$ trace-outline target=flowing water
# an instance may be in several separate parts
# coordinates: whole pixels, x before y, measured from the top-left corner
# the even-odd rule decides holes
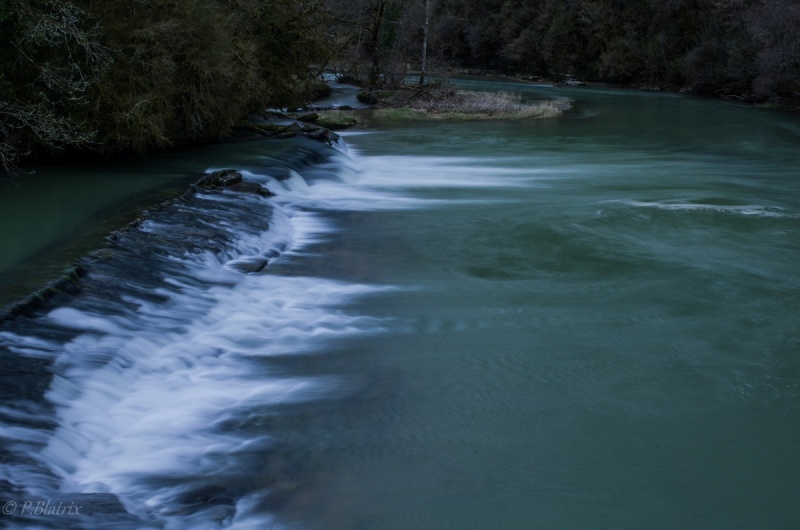
[[[800,121],[793,115],[674,95],[586,89],[555,89],[477,80],[464,85],[521,92],[528,97],[572,97],[574,107],[560,120],[470,123],[373,123],[370,128],[347,133],[338,149],[298,141],[276,154],[259,141],[177,156],[188,167],[235,167],[276,194],[273,198],[227,192],[202,193],[150,213],[146,222],[116,239],[105,253],[94,258],[78,293],[60,295],[45,310],[3,323],[0,419],[0,524],[13,528],[458,529],[795,528],[799,518],[797,478],[800,473]]]

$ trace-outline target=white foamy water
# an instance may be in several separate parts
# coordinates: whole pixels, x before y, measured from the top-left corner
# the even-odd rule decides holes
[[[253,364],[249,358],[307,353],[321,347],[327,339],[374,329],[373,321],[330,310],[350,297],[370,292],[370,287],[338,284],[317,279],[247,275],[232,288],[216,287],[200,292],[186,285],[165,305],[142,304],[139,323],[117,323],[67,307],[50,312],[49,318],[63,325],[97,333],[83,333],[64,346],[60,359],[69,367],[55,378],[47,398],[58,406],[58,428],[40,456],[63,479],[62,492],[105,492],[118,494],[128,510],[141,516],[165,516],[171,501],[188,486],[156,489],[131,488],[133,477],[217,476],[240,473],[236,453],[264,452],[277,443],[273,436],[226,432],[225,422],[238,422],[271,406],[319,398],[336,389],[334,378],[274,378]],[[99,369],[80,360],[114,351],[110,361]],[[181,310],[195,313],[184,324],[174,327],[169,314]],[[220,276],[236,274],[220,269]]]
[[[110,260],[91,267],[82,292],[43,313],[2,326],[0,351],[10,350],[0,390],[0,491],[22,501],[46,498],[95,509],[78,520],[0,518],[17,528],[178,529],[231,528],[269,530],[503,528],[796,528],[795,476],[800,474],[795,423],[800,372],[796,323],[798,240],[797,138],[766,123],[795,119],[717,104],[695,98],[582,89],[576,113],[548,122],[394,124],[352,137],[354,156],[323,157],[302,147],[279,160],[252,151],[233,164],[278,195],[270,199],[226,193],[204,195],[153,217],[141,230],[121,235]],[[742,152],[737,144],[759,130],[768,150]],[[229,167],[224,158],[203,165]]]
[[[42,328],[66,330],[68,340],[9,332],[0,332],[0,340],[9,351],[25,358],[51,360],[53,377],[43,403],[28,402],[0,409],[0,434],[20,459],[0,465],[0,477],[29,498],[93,499],[92,495],[113,494],[137,522],[101,517],[41,522],[58,526],[144,528],[264,528],[271,523],[268,508],[270,487],[244,487],[242,481],[270,483],[251,466],[264,461],[283,443],[287,433],[258,427],[279,408],[346,393],[335,376],[296,376],[272,373],[269,360],[324,351],[341,338],[382,332],[381,320],[351,313],[346,308],[351,301],[389,287],[346,283],[317,277],[284,275],[293,262],[314,254],[314,247],[337,230],[323,210],[368,202],[376,197],[353,197],[356,185],[330,185],[324,180],[335,177],[335,166],[310,166],[320,180],[310,185],[300,173],[291,169],[289,179],[277,180],[267,174],[245,173],[246,179],[263,183],[280,196],[272,200],[232,193],[200,194],[193,205],[175,204],[177,212],[146,221],[137,230],[143,238],[175,237],[170,231],[185,231],[189,240],[211,245],[221,238],[230,240],[218,250],[195,250],[192,244],[158,253],[147,276],[136,263],[123,277],[124,263],[110,273],[121,276],[99,279],[122,286],[119,300],[106,300],[90,294],[40,317]],[[241,267],[264,261],[259,273],[243,274]],[[45,418],[48,429],[28,426]],[[182,225],[173,215],[188,215]],[[29,528],[35,517],[18,527]],[[147,255],[147,247],[133,251]],[[260,229],[241,224],[250,221]]]
[[[57,329],[64,338],[1,332],[0,339],[13,354],[51,362],[52,380],[41,403],[30,402],[0,410],[9,423],[0,425],[0,431],[22,463],[11,460],[0,467],[0,477],[31,498],[57,498],[90,503],[97,498],[118,500],[121,505],[112,516],[85,516],[76,527],[163,528],[263,528],[271,523],[269,486],[241,487],[242,478],[268,485],[271,479],[250,468],[281,448],[286,433],[258,427],[274,410],[342,395],[348,391],[335,376],[296,376],[272,373],[268,361],[323,352],[342,339],[385,331],[386,321],[349,312],[346,306],[356,299],[393,288],[291,274],[292,263],[315,256],[315,245],[326,242],[338,229],[328,212],[420,209],[452,202],[417,194],[429,188],[523,187],[532,184],[517,169],[499,170],[495,181],[482,182],[469,160],[443,157],[400,157],[377,160],[333,152],[325,162],[277,172],[250,167],[242,172],[246,180],[264,185],[275,197],[228,193],[199,193],[193,204],[177,202],[163,215],[152,216],[135,229],[133,255],[90,275],[87,295],[49,311],[38,320],[43,329]],[[117,299],[93,294],[94,280],[101,291],[109,286]],[[458,198],[457,203],[484,202],[480,199]],[[63,526],[65,521],[42,520],[48,525]],[[140,241],[154,242],[157,250],[152,251]],[[21,528],[41,521],[33,516]],[[38,426],[43,417],[48,428]]]
[[[669,211],[709,212],[748,216],[785,218],[790,218],[795,217],[791,214],[786,212],[783,208],[753,204],[743,205],[722,205],[698,203],[693,202],[671,201],[658,202],[650,201],[615,201],[631,206],[639,208],[650,208]]]
[[[339,154],[332,157],[333,162],[322,170],[329,171],[336,167],[341,178],[317,180],[309,187],[304,178],[293,171],[286,180],[275,181],[269,175],[246,171],[246,179],[264,184],[275,195],[274,202],[306,209],[327,209],[345,211],[376,211],[426,209],[456,204],[487,204],[499,201],[486,197],[463,197],[433,198],[425,195],[425,191],[447,189],[460,190],[523,189],[547,186],[546,181],[553,179],[552,170],[531,168],[490,168],[476,163],[491,164],[495,159],[433,156],[364,156],[350,146],[349,155]],[[352,136],[375,133],[355,132],[348,135]]]

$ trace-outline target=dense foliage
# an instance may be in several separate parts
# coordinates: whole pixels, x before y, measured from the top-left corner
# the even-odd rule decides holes
[[[75,107],[86,102],[92,83],[104,74],[110,62],[110,51],[99,43],[99,28],[87,20],[86,15],[73,4],[48,1],[7,0],[0,8],[0,29],[4,38],[0,52],[0,167],[12,168],[17,159],[42,145],[60,148],[69,145],[87,145],[96,141],[93,130],[84,127],[71,114]]]
[[[678,89],[755,101],[771,100],[791,107],[800,108],[800,0],[47,0],[1,0],[0,5],[0,167],[9,170],[27,154],[42,154],[65,148],[93,148],[104,153],[142,152],[219,137],[247,113],[273,105],[289,106],[303,100],[322,66],[329,64],[366,85],[390,84],[404,78],[411,69],[422,69],[421,83],[429,70],[451,65],[507,70],[541,76],[572,77],[656,88]]]
[[[341,36],[350,31],[350,39],[340,38],[344,53],[339,67],[353,72],[364,81],[386,81],[405,73],[408,64],[419,64],[425,24],[424,5],[433,4],[428,53],[440,62],[472,67],[510,70],[544,76],[572,76],[584,79],[691,91],[755,101],[771,99],[795,106],[800,104],[800,2],[796,0],[409,0],[328,0],[328,5],[336,14]],[[384,77],[374,72],[379,61]]]
[[[327,53],[324,36],[316,30],[321,9],[316,0],[70,0],[4,0],[0,5],[2,44],[0,51],[0,161],[7,170],[28,153],[40,154],[65,147],[95,148],[106,153],[139,152],[200,141],[221,135],[246,114],[273,105],[297,104],[306,98],[317,73],[311,66],[324,64]]]

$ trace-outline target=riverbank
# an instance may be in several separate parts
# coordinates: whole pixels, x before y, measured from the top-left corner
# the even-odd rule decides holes
[[[572,76],[544,76],[522,72],[472,68],[458,68],[453,72],[459,77],[486,79],[496,78],[543,86],[560,87],[583,87],[603,89],[640,91],[649,92],[667,92],[748,104],[758,108],[769,108],[792,111],[800,111],[800,101],[758,100],[739,95],[714,93],[692,90],[690,87],[664,84],[656,84],[639,81],[627,83],[580,79]]]

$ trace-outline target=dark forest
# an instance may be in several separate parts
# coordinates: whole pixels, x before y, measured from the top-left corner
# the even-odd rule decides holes
[[[4,0],[0,7],[0,163],[9,172],[27,158],[77,149],[108,155],[142,153],[201,142],[226,135],[239,120],[270,106],[296,105],[313,98],[320,73],[327,68],[365,85],[398,83],[413,71],[420,81],[449,75],[455,67],[493,70],[516,75],[613,83],[636,88],[675,90],[797,109],[800,100],[800,3],[792,0],[415,0],[407,3],[396,0],[106,0]]]

